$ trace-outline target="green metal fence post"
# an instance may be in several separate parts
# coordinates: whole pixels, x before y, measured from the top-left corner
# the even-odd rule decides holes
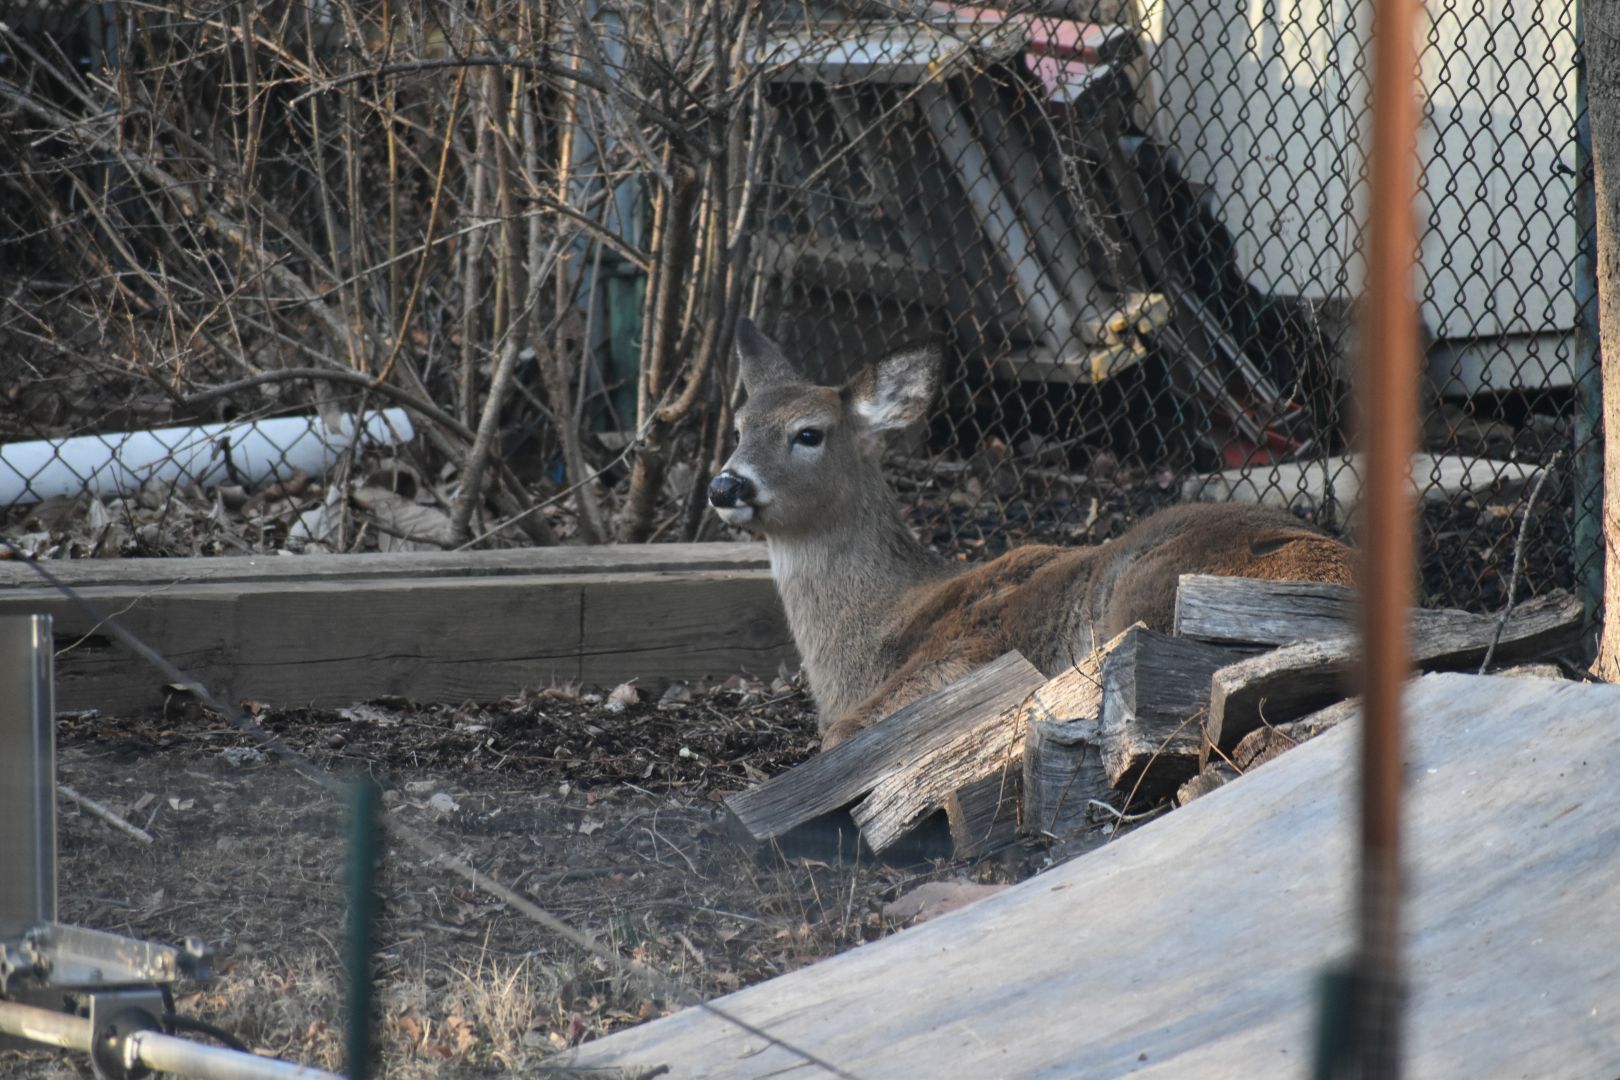
[[[351,828],[348,877],[349,905],[348,952],[350,982],[346,1046],[347,1076],[352,1080],[362,1080],[372,1074],[371,1018],[373,990],[371,969],[375,918],[377,906],[375,882],[378,850],[378,798],[376,784],[368,777],[358,777],[351,785]]]

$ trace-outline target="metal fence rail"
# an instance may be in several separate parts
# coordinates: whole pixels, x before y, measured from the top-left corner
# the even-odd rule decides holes
[[[300,486],[291,461],[247,479],[216,437],[210,476],[141,477],[107,494],[83,465],[84,496],[46,487],[47,467],[0,445],[7,525],[58,555],[468,543],[520,515],[530,540],[715,536],[699,497],[729,427],[728,335],[745,313],[833,380],[909,339],[943,337],[952,367],[932,429],[893,452],[893,475],[921,531],[968,558],[1026,540],[1100,541],[1157,506],[1189,498],[1268,500],[1336,529],[1354,529],[1361,467],[1347,450],[1349,361],[1361,277],[1370,18],[1363,4],[1321,1],[1281,8],[1187,2],[778,6],[553,7],[514,1],[452,9],[350,5],[196,8],[11,21],[0,60],[5,145],[0,366],[11,396],[0,444],[282,413],[353,415],[403,406],[424,436],[413,449],[320,454]],[[1420,307],[1427,335],[1419,457],[1423,599],[1486,609],[1507,602],[1513,541],[1530,515],[1519,596],[1587,580],[1597,557],[1594,495],[1575,475],[1597,438],[1580,392],[1597,374],[1578,274],[1577,32],[1571,5],[1448,0],[1431,6],[1421,49]],[[1525,497],[1542,468],[1554,470],[1533,508]]]

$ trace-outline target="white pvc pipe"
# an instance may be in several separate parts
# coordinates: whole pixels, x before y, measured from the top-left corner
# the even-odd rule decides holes
[[[355,417],[345,414],[332,431],[319,417],[298,416],[13,443],[0,446],[0,507],[39,501],[54,496],[130,494],[151,481],[193,482],[203,487],[227,481],[226,450],[237,477],[249,487],[291,475],[296,469],[320,477],[355,440]],[[393,408],[365,414],[359,440],[388,445],[407,441],[415,435],[405,409]]]

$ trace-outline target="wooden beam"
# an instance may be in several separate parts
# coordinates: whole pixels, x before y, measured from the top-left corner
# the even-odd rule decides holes
[[[948,724],[956,734],[927,751],[919,750],[881,777],[852,809],[851,816],[865,840],[875,852],[883,853],[931,814],[943,809],[954,792],[987,780],[1004,789],[1003,777],[1014,763],[1021,765],[1024,749],[1025,714],[1029,690],[1011,682],[1001,700],[981,699],[959,716],[936,710],[930,722],[943,726]],[[978,800],[970,800],[970,806],[957,805],[959,817],[982,808]],[[971,832],[975,822],[965,821],[962,826]]]
[[[1353,631],[1357,600],[1353,589],[1329,583],[1266,580],[1185,573],[1179,578],[1175,602],[1174,631],[1175,635],[1210,642],[1280,646],[1300,641],[1339,636]]]
[[[1210,700],[1212,675],[1245,655],[1241,650],[1171,636],[1135,626],[1110,646],[1102,666],[1103,700],[1100,714],[1099,739],[1104,773],[1112,789],[1150,802],[1171,792],[1198,772],[1203,739],[1202,720]]]
[[[1011,651],[960,680],[915,701],[871,727],[781,775],[727,799],[726,805],[741,834],[761,842],[781,838],[809,821],[853,805],[889,775],[917,756],[929,754],[982,724],[986,717],[998,716],[1010,700],[1015,702],[1045,682],[1043,675],[1017,653]]]
[[[581,567],[721,565],[741,553],[659,552],[653,546],[630,549],[542,549],[461,556],[405,554],[370,557],[161,560],[51,565],[93,604],[197,679],[234,700],[250,699],[267,704],[344,704],[382,695],[425,701],[487,700],[557,681],[608,685],[634,678],[651,688],[671,679],[700,680],[744,672],[767,673],[796,656],[769,573],[763,567],[589,572]],[[58,702],[65,709],[127,710],[162,705],[172,693],[164,676],[116,645],[90,616],[52,588],[0,587],[0,614],[43,612],[56,619]],[[12,577],[28,567],[3,566]],[[118,569],[134,581],[117,582]]]
[[[569,546],[458,552],[373,553],[342,555],[267,555],[156,559],[93,559],[45,561],[44,567],[69,586],[172,586],[187,584],[242,582],[246,583],[545,575],[571,575],[618,572],[641,573],[688,571],[769,570],[769,556],[765,543],[729,542],[723,543]],[[13,588],[44,587],[43,578],[22,561],[0,557],[0,597]]]
[[[1016,767],[997,769],[954,791],[946,797],[943,808],[946,813],[955,859],[971,859],[995,853],[1016,842],[1020,823],[1019,810],[1022,770],[1020,761]]]
[[[1303,718],[1280,725],[1257,728],[1239,741],[1230,755],[1231,766],[1244,773],[1279,756],[1283,753],[1359,714],[1360,698],[1352,698],[1330,705]]]
[[[1180,576],[1176,595],[1174,629],[1176,635],[1214,643],[1279,646],[1355,633],[1358,600],[1354,589],[1334,584],[1189,574]],[[1410,613],[1413,634],[1454,634],[1459,628],[1471,626],[1493,633],[1499,616],[1444,608],[1432,609],[1414,608]]]
[[[1110,801],[1114,798],[1102,766],[1099,742],[1102,699],[1102,664],[1109,651],[1123,639],[1123,633],[1050,681],[1032,696],[1027,716],[1022,784],[1024,803],[1021,828],[1033,836],[1062,840],[1092,824],[1089,812],[1092,799]]]
[[[1277,726],[1346,697],[1359,653],[1359,639],[1352,634],[1291,645],[1238,662],[1214,673],[1207,730],[1212,745],[1230,751],[1243,736],[1265,723]],[[1585,622],[1581,601],[1561,592],[1541,596],[1515,608],[1508,616],[1495,651],[1496,662],[1507,665],[1561,652],[1577,645]],[[1424,670],[1465,669],[1478,666],[1497,631],[1498,617],[1448,612],[1414,623],[1410,650],[1414,664]]]

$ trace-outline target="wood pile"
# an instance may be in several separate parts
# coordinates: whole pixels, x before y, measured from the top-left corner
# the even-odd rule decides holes
[[[1054,678],[1046,679],[1017,653],[1009,653],[817,757],[726,801],[739,835],[756,843],[786,843],[853,852],[857,841],[880,855],[897,856],[922,829],[948,827],[950,850],[958,857],[984,856],[1027,836],[1062,843],[1112,829],[1136,812],[1171,802],[1182,805],[1332,727],[1356,711],[1350,695],[1358,651],[1354,592],[1336,585],[1185,575],[1179,581],[1173,634],[1134,625]],[[1559,654],[1577,645],[1585,622],[1580,602],[1556,592],[1491,616],[1451,610],[1413,610],[1410,623],[1413,663],[1420,671],[1478,670],[1484,660],[1503,669]]]

